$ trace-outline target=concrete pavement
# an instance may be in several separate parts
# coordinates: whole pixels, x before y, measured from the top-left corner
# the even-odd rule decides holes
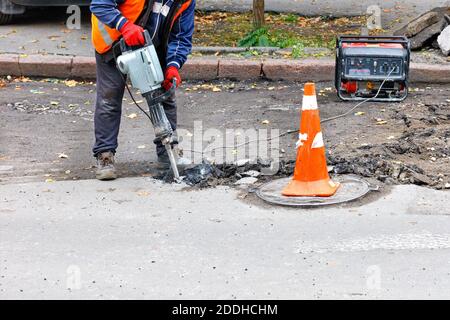
[[[450,251],[449,210],[450,193],[411,186],[396,187],[384,194],[372,196],[363,203],[318,210],[298,210],[267,206],[250,196],[241,200],[238,191],[223,187],[204,191],[183,191],[181,186],[164,185],[149,178],[130,178],[108,183],[92,181],[0,185],[0,299],[301,299],[364,299],[368,298],[391,299],[448,299]]]

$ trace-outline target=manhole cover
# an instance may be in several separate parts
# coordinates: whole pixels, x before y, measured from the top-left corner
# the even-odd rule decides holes
[[[337,192],[334,196],[325,198],[317,197],[286,197],[281,194],[282,190],[289,182],[293,178],[285,178],[272,181],[265,184],[258,188],[256,191],[257,196],[270,203],[286,206],[299,207],[306,207],[323,206],[343,203],[353,201],[362,197],[371,191],[375,191],[378,190],[378,186],[373,186],[364,180],[354,176],[336,176],[332,178],[334,182],[339,182],[341,185]]]

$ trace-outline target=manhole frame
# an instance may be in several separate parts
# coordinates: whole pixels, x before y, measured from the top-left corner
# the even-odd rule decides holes
[[[358,183],[362,185],[363,191],[359,192],[340,200],[336,199],[335,196],[327,198],[315,197],[285,197],[281,195],[281,189],[280,194],[279,201],[274,201],[273,198],[269,198],[265,195],[263,193],[264,188],[271,185],[284,180],[286,181],[286,185],[292,178],[292,177],[277,179],[265,183],[254,190],[255,194],[262,200],[270,204],[288,207],[301,207],[305,208],[312,207],[321,207],[342,204],[352,202],[362,198],[372,191],[379,191],[379,186],[370,184],[369,182],[362,178],[354,175],[337,175],[332,177],[332,179],[342,184],[349,183]],[[290,202],[283,202],[283,200],[290,200]]]

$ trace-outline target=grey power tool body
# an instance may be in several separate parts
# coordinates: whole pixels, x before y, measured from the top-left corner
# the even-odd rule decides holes
[[[172,146],[174,132],[167,117],[163,107],[162,102],[172,95],[176,87],[176,79],[173,80],[173,84],[170,90],[166,92],[162,89],[162,84],[164,80],[164,74],[155,48],[149,35],[148,30],[144,32],[146,43],[142,48],[132,48],[126,45],[125,41],[121,39],[120,43],[122,54],[116,59],[119,70],[130,79],[133,88],[138,89],[147,102],[149,110],[148,114],[154,128],[156,140],[161,142],[166,148],[174,175],[175,181],[180,182],[180,177]]]

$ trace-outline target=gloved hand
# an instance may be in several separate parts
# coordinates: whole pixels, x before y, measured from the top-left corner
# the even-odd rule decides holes
[[[163,87],[166,91],[170,90],[173,84],[172,85],[172,80],[175,78],[177,82],[176,81],[177,88],[182,82],[178,69],[174,66],[170,66],[166,69],[165,74],[165,79],[162,85]]]
[[[138,26],[133,23],[129,21],[127,21],[122,27],[119,31],[121,32],[125,41],[125,43],[129,46],[134,46],[145,45],[144,30],[142,27]]]

